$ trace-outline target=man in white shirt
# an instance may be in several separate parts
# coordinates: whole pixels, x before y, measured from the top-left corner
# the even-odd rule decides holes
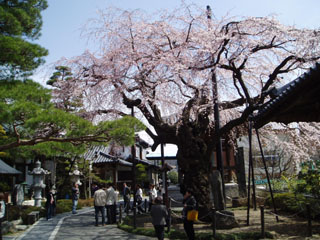
[[[149,211],[151,211],[151,207],[157,197],[157,191],[154,185],[152,184],[150,184],[149,187]]]
[[[103,189],[102,190],[100,185],[98,185],[98,190],[96,190],[93,197],[94,197],[95,218],[95,226],[98,226],[98,220],[99,212],[101,212],[102,218],[102,224],[104,227],[105,223],[105,213],[106,197],[107,197],[106,193]]]
[[[110,224],[114,224],[116,221],[116,213],[114,207],[117,201],[117,195],[111,183],[108,183],[107,185],[108,187],[106,191],[106,199],[107,217],[107,223]]]

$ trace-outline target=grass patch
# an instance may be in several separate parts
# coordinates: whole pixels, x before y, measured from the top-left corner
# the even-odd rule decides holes
[[[255,240],[262,239],[260,233],[261,232],[244,232],[240,233],[226,234],[217,233],[215,238],[214,239],[212,233],[196,233],[196,238],[194,239],[201,240]],[[154,229],[136,228],[135,230],[133,227],[126,224],[119,224],[118,227],[123,230],[130,233],[152,237],[156,237]],[[165,232],[165,237],[171,239],[187,239],[186,234],[183,232],[172,229],[169,233]],[[265,238],[273,239],[273,235],[271,233],[267,232],[266,231],[266,236]]]

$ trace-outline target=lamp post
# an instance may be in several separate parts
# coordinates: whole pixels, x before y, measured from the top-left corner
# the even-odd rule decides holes
[[[45,175],[51,174],[50,173],[50,172],[42,168],[41,167],[41,162],[38,160],[35,164],[35,168],[30,172],[29,170],[29,175],[33,175],[33,183],[31,187],[34,189],[34,197],[35,201],[34,206],[39,207],[41,207],[41,202],[42,198],[41,194],[42,190],[43,189],[47,186],[43,183],[44,181]]]

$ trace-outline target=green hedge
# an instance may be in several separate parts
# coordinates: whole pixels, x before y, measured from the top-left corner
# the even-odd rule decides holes
[[[27,216],[30,212],[35,211],[39,211],[40,213],[40,217],[46,217],[46,208],[45,201],[41,202],[42,207],[26,206],[15,206],[9,205],[7,209],[8,211],[8,220],[10,221],[17,220],[21,217],[22,220],[24,224],[27,224]],[[56,214],[60,214],[66,212],[70,212],[72,209],[72,200],[68,199],[58,199],[56,205]],[[93,206],[93,199],[79,199],[77,209],[81,209],[83,207],[88,207]]]
[[[320,216],[320,200],[312,198],[306,198],[304,195],[300,194],[295,195],[294,193],[278,193],[274,194],[274,199],[276,207],[278,210],[283,211],[291,213],[298,213],[302,216],[307,216],[306,209],[306,205],[310,203],[312,217],[315,218],[319,218]],[[266,200],[266,205],[272,207],[273,207],[271,197],[269,196]]]
[[[42,217],[46,216],[46,212],[44,208],[40,207],[28,206],[13,206],[9,205],[7,210],[8,216],[8,220],[10,221],[17,220],[21,217],[23,224],[27,224],[27,216],[30,212],[35,211],[39,211],[40,213],[40,217]]]

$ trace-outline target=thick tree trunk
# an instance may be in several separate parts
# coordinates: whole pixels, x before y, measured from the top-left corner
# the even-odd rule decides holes
[[[209,132],[205,131],[206,128],[201,126],[205,125],[205,122],[200,124],[191,124],[181,125],[178,132],[178,151],[177,155],[179,170],[182,175],[181,192],[183,194],[187,188],[193,191],[199,206],[199,218],[202,220],[206,220],[210,221],[211,217],[210,215],[211,210],[214,205],[212,201],[211,193],[214,192],[216,209],[220,210],[224,209],[223,196],[222,192],[218,192],[223,188],[217,182],[218,179],[213,175],[211,159],[215,144],[213,137]]]
[[[185,149],[181,149],[181,146],[178,146],[178,152],[177,159],[178,157],[179,170],[182,175],[181,192],[183,195],[186,189],[191,189],[198,203],[199,211],[199,218],[202,220],[210,211],[213,205],[211,199],[211,167],[209,154],[205,154],[198,152],[195,147]],[[188,152],[192,154],[189,156],[184,155]],[[202,156],[201,158],[198,156]]]
[[[203,164],[199,164],[197,165],[190,165],[189,169],[184,169],[183,180],[182,188],[181,191],[184,191],[189,188],[189,189],[193,190],[194,194],[196,197],[197,202],[199,203],[199,207],[203,207],[209,210],[212,206],[212,204],[210,196],[210,172],[208,168]]]

